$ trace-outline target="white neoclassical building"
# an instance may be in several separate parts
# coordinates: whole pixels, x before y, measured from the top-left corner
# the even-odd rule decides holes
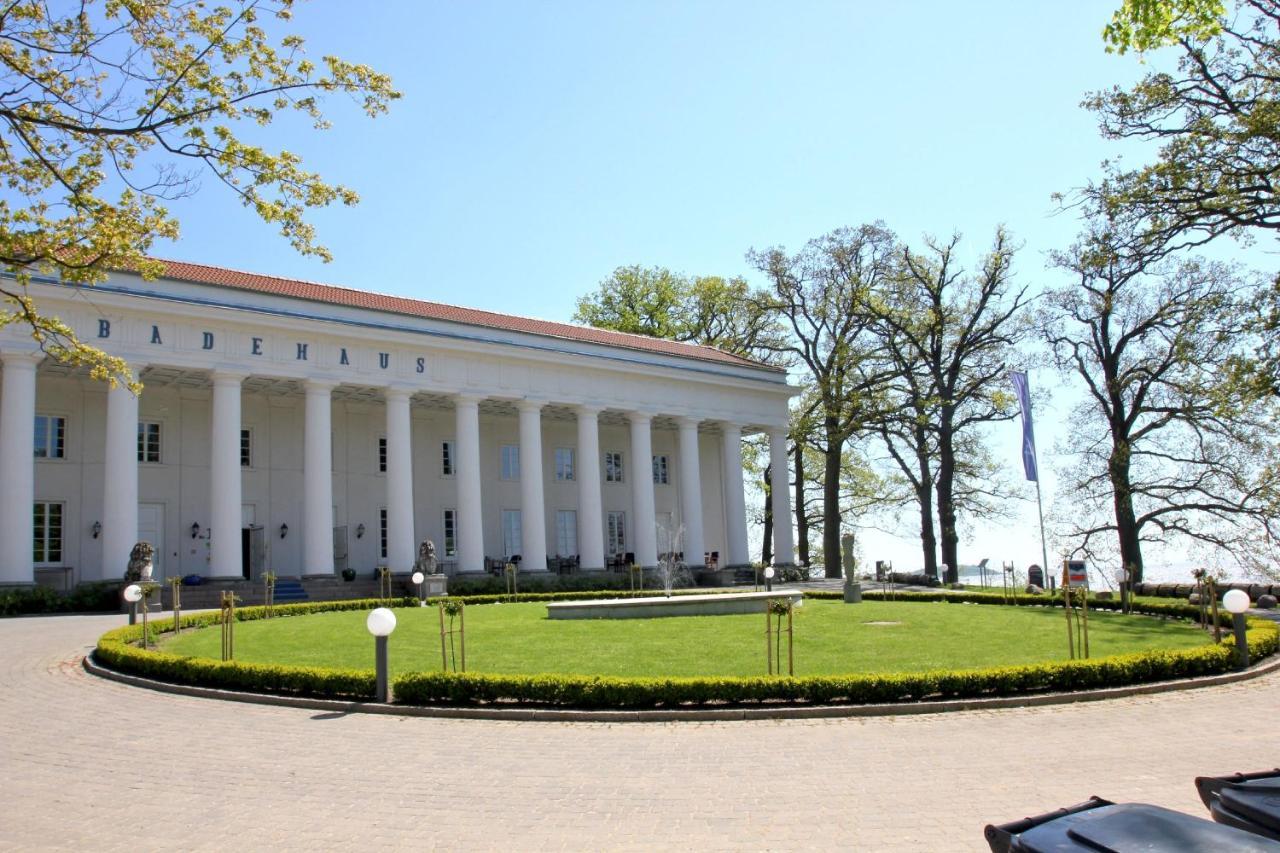
[[[568,563],[585,572],[631,559],[651,567],[664,550],[680,550],[691,564],[715,556],[721,568],[749,563],[740,444],[743,434],[768,432],[774,469],[785,469],[788,386],[785,373],[708,348],[188,263],[168,262],[165,277],[152,282],[123,272],[91,290],[38,279],[29,288],[38,305],[105,350],[128,360],[145,386],[140,396],[96,382],[32,350],[30,338],[17,323],[0,332],[0,584],[73,584],[122,577],[135,541],[155,544],[157,577],[253,578],[267,569],[281,576],[331,575],[345,569],[410,571],[420,539],[433,539],[448,572],[482,572],[489,561],[520,555],[522,570],[538,571]],[[775,562],[794,561],[790,524],[775,526]],[[774,518],[790,518],[786,488],[773,490]],[[683,529],[682,541],[672,547],[665,531]]]

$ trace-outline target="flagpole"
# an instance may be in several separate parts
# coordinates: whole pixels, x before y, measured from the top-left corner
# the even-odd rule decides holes
[[[1050,577],[1050,569],[1047,558],[1047,544],[1044,527],[1041,491],[1037,470],[1036,488],[1037,496],[1037,505],[1041,540],[1042,544],[1043,575],[1042,579],[1048,584]]]

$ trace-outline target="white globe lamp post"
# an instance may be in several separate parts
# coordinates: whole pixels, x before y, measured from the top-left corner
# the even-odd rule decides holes
[[[388,608],[380,607],[370,611],[366,621],[367,629],[375,638],[376,682],[376,698],[378,702],[387,703],[389,696],[387,650],[389,635],[395,630],[397,622],[394,612]]]
[[[123,598],[129,605],[129,615],[128,624],[133,626],[136,622],[137,608],[138,602],[143,598],[141,587],[137,584],[129,584],[123,591]]]
[[[420,606],[425,607],[425,591],[424,587],[425,577],[424,573],[420,571],[415,571],[411,577],[412,582],[419,587],[420,597]]]
[[[1248,594],[1238,589],[1231,589],[1224,594],[1222,601],[1223,605],[1232,615],[1238,661],[1241,669],[1249,667],[1249,656],[1247,642],[1245,613],[1249,608],[1251,603]]]
[[[775,575],[775,570],[773,566],[765,567],[764,574],[766,581],[766,591],[772,592],[772,581]]]

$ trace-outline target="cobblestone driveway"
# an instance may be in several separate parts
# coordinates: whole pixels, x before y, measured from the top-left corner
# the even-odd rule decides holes
[[[84,674],[78,663],[99,633],[122,622],[118,616],[0,619],[0,849],[165,850],[414,849],[983,850],[982,826],[1078,802],[1090,795],[1150,802],[1202,815],[1192,784],[1194,775],[1280,766],[1274,736],[1280,697],[1280,673],[1229,687],[1047,708],[867,719],[676,724],[520,723],[331,714],[173,696],[119,685]]]

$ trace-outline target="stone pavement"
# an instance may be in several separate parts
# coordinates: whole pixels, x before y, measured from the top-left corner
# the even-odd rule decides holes
[[[983,825],[1072,804],[1094,794],[1118,800],[1144,801],[1203,815],[1192,784],[1194,775],[1269,768],[1280,764],[1272,742],[1280,693],[1280,673],[1226,687],[1046,708],[841,720],[647,724],[493,722],[329,713],[182,697],[119,685],[84,674],[78,662],[100,632],[123,622],[119,615],[0,619],[0,849],[152,850],[483,849],[520,850],[740,850],[981,851]]]

